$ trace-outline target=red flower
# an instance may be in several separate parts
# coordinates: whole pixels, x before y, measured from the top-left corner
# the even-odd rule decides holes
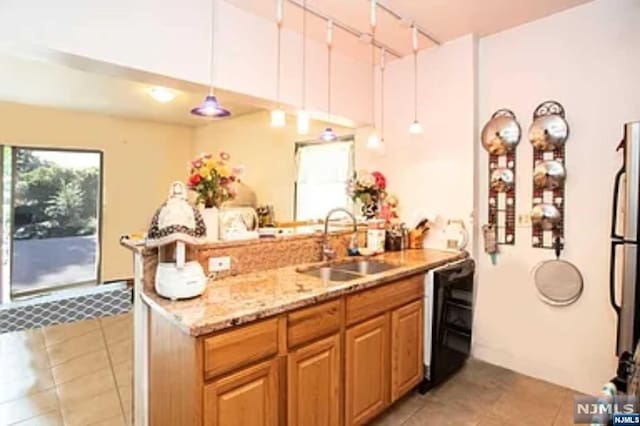
[[[196,173],[191,176],[190,175],[189,182],[188,182],[190,186],[194,187],[198,185],[201,181],[202,179],[200,175]]]
[[[219,157],[220,155],[220,159],[224,161],[228,161],[230,159],[230,155],[228,153],[224,152],[220,152]]]
[[[377,187],[382,190],[386,189],[386,180],[385,176],[381,173],[377,171],[375,171],[370,174],[375,178],[375,179]]]

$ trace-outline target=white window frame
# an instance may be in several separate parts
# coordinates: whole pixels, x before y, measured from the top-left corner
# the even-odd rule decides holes
[[[328,206],[327,213],[331,208],[338,207],[345,207],[349,209],[353,208],[352,203],[346,192],[348,180],[354,174],[355,166],[355,140],[354,135],[341,136],[334,142],[328,142],[315,140],[311,141],[296,142],[295,147],[296,171],[294,186],[294,221],[307,220],[310,218],[299,218],[298,216],[299,182],[298,181],[300,173],[299,166],[300,168],[299,154],[301,149],[310,146],[318,145],[341,144],[349,144],[348,171],[344,182],[340,182],[344,192],[345,202],[345,206]]]

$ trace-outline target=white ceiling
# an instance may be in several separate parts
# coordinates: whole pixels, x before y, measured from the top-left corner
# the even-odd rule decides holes
[[[379,8],[377,15],[378,23],[376,32],[379,39],[403,55],[411,54],[411,34],[407,24],[413,21],[440,42],[445,42],[470,33],[484,36],[532,21],[587,2],[592,0],[378,0],[382,4],[388,6],[406,19],[405,25]],[[365,33],[370,33],[369,16],[370,0],[307,0],[308,7],[320,11]],[[275,0],[224,0],[229,3],[268,19],[275,20]],[[368,59],[371,50],[351,36],[336,30],[335,48]],[[284,26],[301,32],[301,14],[299,8],[284,0]],[[307,32],[309,36],[323,43],[325,39],[326,23],[316,17],[307,17]],[[420,49],[434,45],[427,38],[420,37]],[[303,0],[296,0],[299,4]]]
[[[206,88],[193,85],[177,84],[169,87],[180,87],[173,102],[162,104],[149,97],[148,90],[155,85],[152,77],[132,79],[105,73],[84,71],[61,64],[30,58],[24,58],[0,53],[0,81],[10,83],[0,85],[0,101],[15,102],[25,104],[69,109],[190,126],[198,126],[208,124],[206,119],[193,116],[189,113],[190,109],[199,104],[206,94]],[[260,109],[238,95],[220,91],[216,94],[226,108],[230,109],[235,116],[257,111]],[[139,73],[134,77],[140,77]]]

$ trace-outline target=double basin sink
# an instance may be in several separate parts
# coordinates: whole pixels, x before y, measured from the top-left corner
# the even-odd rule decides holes
[[[329,265],[325,265],[302,269],[300,269],[296,272],[303,274],[319,278],[324,281],[345,282],[361,278],[368,275],[372,275],[398,268],[398,265],[376,260],[359,260],[357,261],[338,263]]]

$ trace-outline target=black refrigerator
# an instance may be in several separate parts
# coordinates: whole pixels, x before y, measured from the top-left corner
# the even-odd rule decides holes
[[[620,357],[621,363],[620,368],[625,369],[624,365],[635,349],[640,335],[640,292],[637,288],[640,273],[639,269],[638,246],[640,223],[639,206],[640,184],[640,122],[625,123],[624,132],[624,137],[618,148],[623,151],[624,163],[615,176],[611,231],[610,280],[610,302],[617,316],[616,354]]]

